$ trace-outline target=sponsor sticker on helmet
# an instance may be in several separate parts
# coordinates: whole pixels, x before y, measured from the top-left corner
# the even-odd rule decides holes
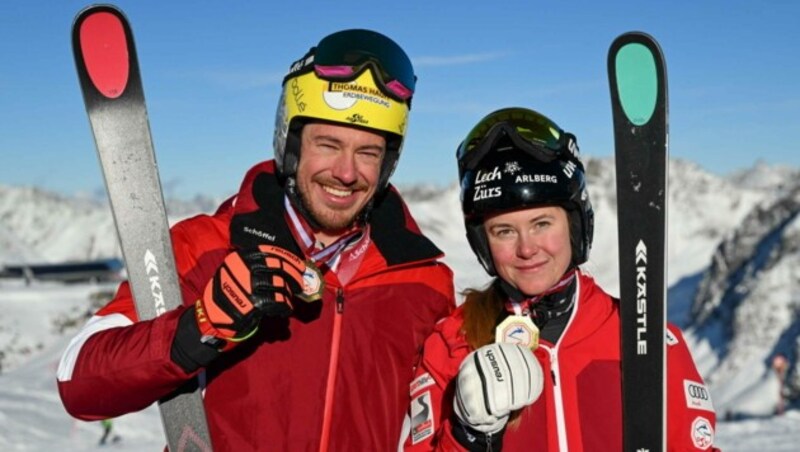
[[[496,198],[502,196],[502,187],[492,187],[490,188],[477,188],[473,197],[473,201],[477,201]]]
[[[544,174],[521,174],[516,176],[515,183],[549,183],[556,184],[558,183],[558,179],[556,175]]]
[[[489,182],[493,182],[502,179],[502,174],[499,167],[494,167],[492,171],[487,171],[479,169],[476,173],[475,181],[475,185],[483,184]]]
[[[522,168],[518,161],[514,161],[512,162],[506,162],[504,168],[503,172],[507,174],[513,175],[522,170]]]
[[[687,407],[694,409],[715,412],[709,391],[705,385],[701,383],[689,380],[683,380]]]
[[[566,147],[568,151],[572,154],[573,157],[578,158],[580,157],[580,153],[575,137],[570,134],[567,134],[567,138],[568,142]]]
[[[691,433],[693,443],[698,449],[707,450],[712,446],[714,438],[714,431],[709,420],[703,417],[699,416],[692,422]]]
[[[294,78],[291,82],[290,87],[293,100],[294,100],[295,106],[300,113],[304,112],[307,106],[307,102],[305,100],[305,92],[299,84],[298,79]]]
[[[577,166],[574,162],[570,161],[566,161],[563,167],[563,171],[565,175],[569,178],[572,178],[577,168]]]
[[[388,109],[391,105],[389,99],[384,95],[377,88],[361,85],[355,82],[349,82],[345,83],[339,82],[331,82],[327,91],[323,91],[323,97],[326,103],[332,108],[339,110],[347,109],[353,106],[357,101],[361,100],[375,104]]]
[[[411,430],[412,444],[416,444],[433,435],[434,431],[433,413],[431,405],[431,396],[430,391],[426,391],[413,399],[411,403]]]

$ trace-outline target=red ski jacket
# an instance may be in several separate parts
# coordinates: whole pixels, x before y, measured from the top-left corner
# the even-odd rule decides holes
[[[455,308],[451,270],[439,260],[443,254],[422,235],[397,192],[392,187],[370,215],[370,241],[355,275],[344,286],[330,270],[324,274],[325,288],[322,302],[295,304],[295,311],[289,319],[264,318],[256,335],[216,359],[199,376],[205,386],[204,403],[215,450],[281,450],[306,451],[397,450],[403,438],[402,428],[410,401],[408,390],[423,342],[438,321]],[[284,195],[271,161],[259,164],[248,173],[237,197],[225,202],[213,216],[202,215],[177,223],[171,231],[184,306],[150,321],[138,321],[128,284],[123,282],[115,298],[92,318],[65,351],[58,373],[58,388],[68,413],[85,421],[108,418],[143,409],[197,375],[187,374],[169,358],[179,316],[197,300],[224,257],[235,247],[247,248],[270,242],[302,255],[285,221]]]
[[[620,324],[618,302],[600,289],[591,277],[579,272],[576,302],[567,325],[556,345],[542,340],[535,354],[544,371],[544,389],[538,400],[523,410],[517,421],[508,425],[503,438],[503,451],[622,451],[622,412],[620,358]],[[449,450],[465,451],[452,436],[451,429],[453,395],[455,380],[461,362],[471,350],[462,333],[463,309],[459,308],[437,327],[424,346],[423,359],[411,388],[411,434],[404,445],[407,451]],[[667,336],[667,451],[712,450],[716,417],[708,392],[679,329],[669,324]]]

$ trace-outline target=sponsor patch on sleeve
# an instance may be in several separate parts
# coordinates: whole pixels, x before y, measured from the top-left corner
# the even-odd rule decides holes
[[[678,344],[679,342],[676,336],[668,329],[666,329],[666,342],[668,346],[673,346]]]
[[[427,372],[420,375],[416,378],[410,383],[410,395],[412,396],[423,389],[428,387],[434,384],[434,381],[431,375]]]
[[[411,430],[412,444],[416,444],[432,436],[434,432],[433,414],[431,404],[431,396],[430,391],[426,391],[414,398],[411,403]]]
[[[692,409],[703,410],[713,412],[715,412],[709,391],[705,385],[701,383],[689,380],[685,380],[683,381],[687,406]]]
[[[707,450],[712,446],[714,438],[714,431],[709,420],[698,415],[692,423],[691,430],[691,434],[693,443],[698,449]]]

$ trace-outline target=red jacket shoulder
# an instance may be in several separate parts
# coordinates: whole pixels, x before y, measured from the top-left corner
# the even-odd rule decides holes
[[[193,303],[201,294],[208,280],[224,258],[230,252],[229,235],[229,228],[232,211],[231,203],[226,201],[214,215],[201,214],[178,222],[171,229],[171,238],[177,269],[181,282],[185,304]]]

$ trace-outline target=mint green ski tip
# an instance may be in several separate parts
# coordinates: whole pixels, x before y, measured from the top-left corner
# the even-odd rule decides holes
[[[658,84],[655,59],[652,53],[644,44],[632,43],[624,46],[617,52],[615,63],[617,87],[620,102],[624,112],[630,122],[637,126],[641,126],[649,122],[655,110],[658,93]]]

